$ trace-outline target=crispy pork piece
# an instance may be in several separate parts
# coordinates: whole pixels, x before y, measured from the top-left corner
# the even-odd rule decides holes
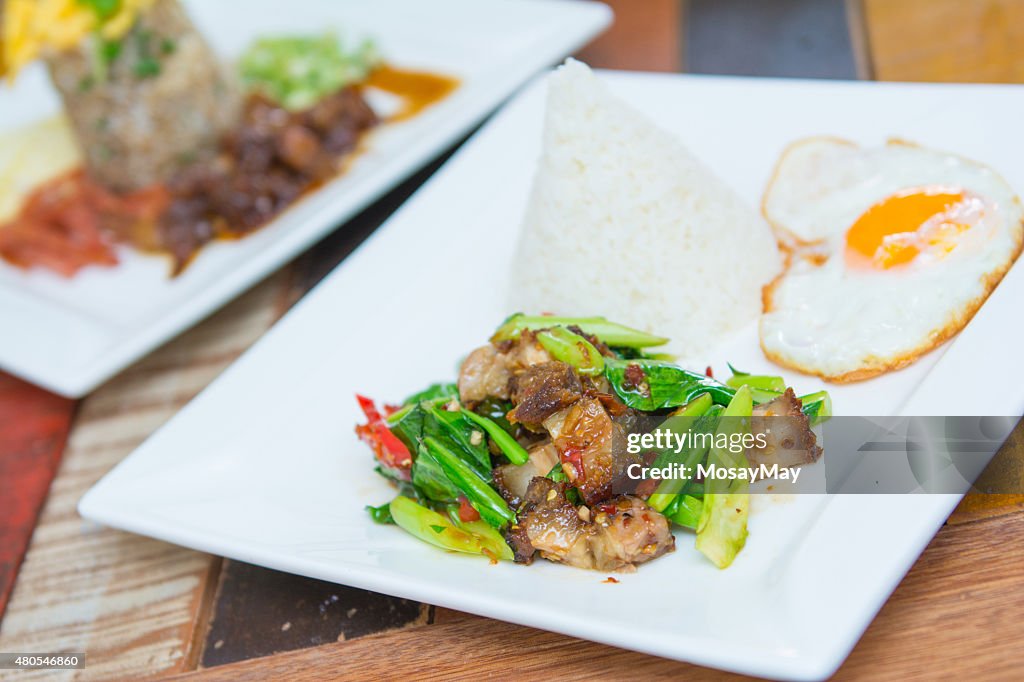
[[[494,484],[498,491],[510,506],[514,508],[519,506],[525,496],[530,482],[533,478],[546,476],[559,462],[559,454],[552,441],[545,441],[530,448],[528,461],[522,465],[506,464],[495,468],[492,473]]]
[[[592,521],[601,529],[590,542],[596,568],[608,567],[612,570],[622,570],[650,560],[674,550],[675,545],[668,520],[637,497],[623,495],[592,508]]]
[[[550,354],[537,341],[535,332],[528,330],[523,330],[519,338],[512,342],[504,342],[498,344],[499,349],[507,359],[510,370],[514,372],[518,372],[532,366],[553,360]]]
[[[612,485],[619,471],[624,465],[616,456],[616,441],[625,443],[621,427],[614,422],[598,398],[587,397],[552,415],[544,423],[561,455],[563,470],[571,483],[578,489],[585,502],[592,504],[605,500],[612,495]]]
[[[116,43],[103,45],[95,35],[76,48],[51,55],[46,59],[51,78],[64,102],[91,177],[112,190],[126,192],[165,182],[186,165],[214,156],[218,150],[218,140],[238,118],[240,95],[237,87],[176,0],[158,0],[140,15],[134,27]]]
[[[539,431],[544,421],[556,413],[579,400],[583,394],[583,387],[578,375],[572,366],[562,362],[553,361],[531,366],[514,375],[510,383],[511,397],[514,407],[507,417],[513,423],[519,423],[533,431]]]
[[[781,467],[795,467],[816,462],[822,454],[822,448],[816,444],[816,436],[810,428],[809,419],[802,411],[802,405],[792,389],[788,388],[782,395],[769,402],[755,407],[751,418],[751,432],[765,435],[766,445],[762,448],[751,448],[748,452],[748,458],[751,464],[757,466],[764,464],[770,466],[777,463]]]
[[[493,345],[489,344],[476,349],[466,358],[461,367],[458,379],[459,396],[463,403],[472,404],[490,397],[509,399],[509,385],[512,375],[505,358],[501,357]]]
[[[550,354],[537,342],[534,334],[526,329],[516,341],[503,342],[496,345],[489,344],[473,351],[463,363],[458,380],[460,399],[465,403],[475,403],[490,397],[508,400],[510,393],[509,382],[514,374],[520,373],[533,366],[552,361]]]
[[[584,506],[577,508],[565,498],[565,484],[538,477],[531,480],[517,523],[508,534],[518,562],[529,563],[536,552],[546,559],[582,568],[604,571],[632,571],[638,565],[675,549],[675,543],[666,518],[635,497],[622,496],[592,508]]]
[[[510,538],[517,559],[529,564],[535,552],[540,552],[542,557],[585,568],[593,568],[593,558],[589,546],[590,538],[594,531],[593,525],[582,519],[576,507],[567,500],[565,494],[565,485],[543,477],[535,477],[529,484],[524,503]]]

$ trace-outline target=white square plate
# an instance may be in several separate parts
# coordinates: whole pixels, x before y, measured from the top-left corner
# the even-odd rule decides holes
[[[243,7],[227,0],[194,0],[186,3],[191,15],[219,55],[233,59],[259,34],[318,33],[332,28],[348,39],[375,38],[386,60],[398,65],[454,75],[461,79],[461,87],[447,99],[405,123],[384,126],[371,134],[368,150],[359,156],[349,172],[304,199],[263,229],[241,241],[209,244],[181,276],[170,280],[167,260],[123,249],[120,266],[109,269],[92,267],[70,280],[42,271],[25,272],[0,261],[0,368],[67,396],[78,397],[160,344],[189,327],[316,242],[460,138],[528,78],[584,44],[610,22],[611,12],[602,4],[561,0],[380,0],[291,0],[285,12],[277,0],[248,0]],[[40,64],[24,71],[12,89],[0,85],[0,131],[58,112],[60,104]]]
[[[692,536],[680,535],[679,550],[607,585],[604,575],[541,562],[529,568],[440,552],[392,527],[374,526],[362,507],[387,501],[395,493],[374,471],[371,455],[352,433],[358,414],[355,391],[393,402],[433,381],[452,378],[458,358],[483,341],[508,312],[503,304],[511,256],[539,148],[545,90],[537,82],[487,125],[385,225],[216,382],[96,486],[79,504],[82,515],[98,522],[240,560],[700,664],[775,678],[821,680],[834,671],[957,501],[957,496],[802,496],[782,504],[758,496],[747,547],[729,570],[718,571],[692,548]],[[607,73],[609,86],[683,140],[751,202],[755,203],[783,146],[804,135],[830,132],[870,144],[896,134],[988,162],[1024,188],[1024,158],[1012,143],[1024,118],[1024,88],[781,81]],[[1017,304],[1024,295],[1024,269],[1018,265],[959,338],[903,371],[858,384],[832,387],[836,414],[1022,414],[1024,385],[991,378],[1024,376],[1024,359],[1015,350],[1022,333]],[[727,359],[754,371],[770,369],[750,328],[709,361],[722,369]],[[986,391],[948,390],[978,381],[987,376]],[[820,383],[785,372],[806,392]]]

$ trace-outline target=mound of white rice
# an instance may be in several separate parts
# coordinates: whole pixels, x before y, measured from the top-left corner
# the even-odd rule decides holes
[[[703,165],[678,140],[613,95],[586,65],[571,59],[550,77],[542,156],[537,169],[513,268],[510,297],[511,309],[533,314],[547,312],[562,315],[598,315],[673,339],[665,350],[685,359],[699,359],[723,339],[761,314],[761,288],[780,271],[781,259],[771,230],[761,217]]]

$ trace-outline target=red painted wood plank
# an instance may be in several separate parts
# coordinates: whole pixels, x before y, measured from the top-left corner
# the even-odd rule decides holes
[[[2,618],[40,510],[56,471],[66,441],[76,402],[50,393],[0,372],[0,618]]]

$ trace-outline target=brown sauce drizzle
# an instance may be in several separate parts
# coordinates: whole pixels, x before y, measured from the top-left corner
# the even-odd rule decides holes
[[[388,118],[389,123],[406,120],[415,116],[428,107],[442,100],[458,88],[460,81],[453,77],[432,73],[401,69],[385,64],[375,69],[361,85],[376,88],[397,96],[402,100],[402,105],[397,113]]]

